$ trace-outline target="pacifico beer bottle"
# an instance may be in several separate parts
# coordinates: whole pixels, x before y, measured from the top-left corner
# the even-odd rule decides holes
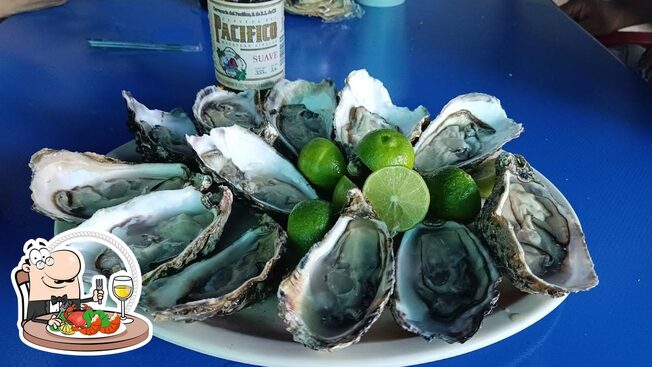
[[[214,65],[216,77],[219,83],[228,89],[243,91],[249,89],[266,90],[285,77],[284,20],[284,0],[208,0],[208,10],[211,33]]]

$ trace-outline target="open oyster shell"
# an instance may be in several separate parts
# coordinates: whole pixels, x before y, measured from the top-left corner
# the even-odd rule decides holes
[[[597,285],[598,281],[579,220],[569,203],[553,184],[537,171],[531,167],[523,157],[504,152],[496,160],[496,182],[491,195],[486,201],[480,213],[477,224],[490,247],[496,260],[501,267],[503,272],[517,288],[529,293],[545,293],[555,297],[559,297],[569,292],[587,290]]]
[[[80,224],[77,228],[91,228],[110,232],[126,242],[137,259],[144,278],[152,277],[149,273],[155,269],[159,273],[181,268],[201,254],[211,252],[216,246],[231,210],[233,196],[228,188],[221,185],[215,193],[204,194],[191,187],[179,190],[169,190],[153,192],[146,195],[139,196],[119,205],[97,211],[90,219]],[[87,273],[91,276],[95,273],[109,275],[123,268],[120,258],[112,251],[97,243],[84,243],[79,248],[87,265],[93,264],[93,269],[87,269]]]
[[[294,271],[282,281],[278,289],[279,307],[279,316],[283,319],[288,331],[292,333],[296,341],[314,350],[331,350],[345,347],[357,342],[379,317],[393,290],[394,282],[394,260],[392,246],[392,239],[384,223],[378,220],[359,189],[350,190],[348,197],[349,201],[338,220],[321,241],[315,244],[300,262]]]
[[[458,342],[463,343],[476,333],[485,315],[489,313],[498,298],[497,286],[500,278],[498,271],[489,253],[479,239],[466,226],[453,222],[445,222],[430,225],[420,224],[405,233],[397,253],[396,265],[396,288],[393,296],[392,311],[397,323],[405,329],[422,336],[429,341],[436,337],[450,343]]]
[[[418,138],[421,133],[422,126],[427,122],[429,114],[425,107],[420,106],[413,110],[403,107],[398,107],[393,104],[387,90],[382,82],[370,76],[365,69],[352,71],[348,76],[345,87],[339,92],[340,100],[336,110],[334,120],[335,140],[343,144],[355,146],[367,133],[388,126],[395,126],[402,133],[411,140]],[[365,111],[352,111],[357,107],[363,107]],[[369,113],[374,114],[373,118],[369,118]]]
[[[175,272],[160,272],[156,270],[143,280],[143,292],[141,298],[141,306],[158,320],[168,319],[192,321],[205,319],[212,316],[231,314],[260,299],[266,294],[266,283],[273,281],[272,277],[279,276],[275,269],[285,249],[286,235],[279,225],[266,215],[257,215],[253,224],[242,226],[239,217],[228,222],[217,251],[204,255],[196,261]]]
[[[256,104],[256,91],[249,90],[238,93],[227,91],[214,86],[208,86],[198,92],[193,108],[193,112],[196,120],[196,128],[199,134],[204,134],[209,133],[214,127],[225,127],[237,125],[249,130],[257,134],[261,134],[265,129],[265,124]]]
[[[30,187],[35,210],[54,219],[77,223],[89,218],[98,210],[120,204],[140,195],[153,191],[179,189],[191,183],[202,189],[208,187],[212,181],[206,176],[194,174],[184,164],[163,163],[133,164],[93,153],[80,153],[63,150],[54,150],[45,148],[32,155],[29,165],[33,172]]]
[[[282,80],[276,84],[270,92],[265,102],[264,109],[270,123],[279,139],[294,156],[298,156],[304,145],[314,138],[319,137],[330,139],[332,132],[332,127],[334,112],[337,105],[335,84],[329,80],[324,80],[319,83],[315,83],[303,80]]]
[[[268,210],[288,214],[298,202],[308,199],[317,199],[317,194],[307,181],[295,167],[275,150],[258,136],[239,126],[234,125],[230,127],[214,128],[209,135],[197,136],[188,136],[187,140],[199,157],[202,168],[208,173],[212,174],[216,180],[223,180],[231,186],[237,194],[241,194],[256,205]]]
[[[326,22],[335,22],[347,19],[361,17],[364,13],[361,7],[353,0],[285,0],[285,10],[290,13],[300,15],[316,17],[320,17]]]
[[[472,93],[456,97],[449,102],[423,132],[415,145],[415,159],[414,168],[423,175],[428,175],[440,168],[449,165],[455,165],[464,169],[468,169],[481,163],[508,142],[518,137],[523,130],[521,125],[508,118],[498,99],[492,96],[480,93]]]
[[[140,153],[144,162],[172,162],[194,165],[194,153],[185,140],[185,135],[196,135],[197,132],[191,119],[180,109],[174,109],[169,112],[158,110],[151,110],[137,100],[127,91],[122,91],[122,95],[126,102],[129,113],[127,126],[130,132],[134,133],[137,146],[137,152]]]

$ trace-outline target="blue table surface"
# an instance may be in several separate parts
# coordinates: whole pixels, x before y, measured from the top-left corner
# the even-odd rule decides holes
[[[317,20],[292,16],[286,17],[287,78],[317,80],[332,78],[340,88],[348,72],[363,67],[386,84],[396,104],[413,107],[423,103],[434,115],[450,98],[463,93],[479,91],[498,96],[511,117],[524,124],[525,133],[505,148],[522,154],[564,192],[581,219],[601,283],[592,291],[571,295],[558,309],[525,331],[482,350],[432,364],[439,366],[569,366],[652,365],[649,349],[652,335],[652,318],[649,313],[652,289],[651,194],[652,90],[547,0],[429,1],[410,0],[401,6],[387,9],[367,8],[363,19],[328,25]],[[5,252],[0,258],[2,273],[0,292],[7,315],[0,339],[3,366],[20,366],[110,363],[114,365],[188,365],[239,366],[243,364],[202,355],[155,338],[149,345],[126,354],[81,360],[37,351],[22,345],[14,328],[15,306],[9,273],[21,255],[22,245],[27,238],[52,236],[52,221],[30,210],[28,157],[42,147],[105,152],[132,138],[125,127],[126,110],[119,91],[126,89],[150,107],[169,109],[179,106],[190,112],[197,90],[214,82],[206,13],[192,0],[131,1],[127,0],[70,0],[66,6],[9,18],[0,25],[0,123],[3,128],[0,149],[2,173],[0,219]],[[173,53],[127,50],[91,49],[86,38],[191,44],[202,44],[202,53]]]

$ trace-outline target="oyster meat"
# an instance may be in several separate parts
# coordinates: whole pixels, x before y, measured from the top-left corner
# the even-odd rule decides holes
[[[331,80],[324,80],[319,83],[315,83],[302,80],[291,81],[283,80],[276,84],[270,92],[265,102],[265,112],[278,138],[290,151],[296,157],[306,143],[316,137],[331,138],[333,117],[337,103],[335,86]]]
[[[423,175],[428,175],[440,168],[449,165],[455,165],[464,169],[471,168],[481,163],[509,141],[518,137],[523,130],[521,125],[508,118],[498,99],[492,96],[480,93],[472,93],[459,96],[450,101],[424,131],[415,145],[415,159],[414,168]]]
[[[450,343],[458,342],[463,343],[476,333],[485,315],[489,313],[498,298],[497,286],[500,278],[498,271],[490,255],[480,240],[466,226],[453,222],[443,222],[430,225],[420,224],[405,233],[397,253],[396,288],[393,298],[392,310],[397,323],[407,330],[422,336],[429,341],[436,337]]]
[[[78,228],[90,228],[102,230],[112,233],[128,244],[137,259],[141,272],[145,278],[150,277],[147,273],[157,268],[158,273],[180,268],[201,254],[211,252],[216,246],[231,210],[233,196],[228,188],[221,186],[216,193],[203,194],[192,187],[176,190],[159,191],[140,196],[119,205],[97,211],[90,219],[82,223]],[[95,272],[108,275],[123,268],[119,258],[113,251],[105,249],[102,245],[84,243],[80,248],[86,264],[94,264]]]
[[[361,7],[353,0],[285,0],[285,10],[290,13],[300,15],[316,17],[320,17],[326,22],[335,22],[353,18],[360,18],[364,13]]]
[[[279,225],[266,215],[258,216],[253,226],[242,228],[238,218],[228,222],[221,241],[216,251],[203,256],[191,264],[175,272],[162,273],[154,271],[156,275],[144,279],[141,301],[142,307],[159,320],[167,319],[193,321],[202,320],[215,315],[227,315],[238,311],[249,304],[258,300],[265,294],[265,282],[271,281],[270,277],[275,276],[274,270],[285,249],[286,235]]]
[[[523,157],[504,152],[496,160],[496,182],[479,215],[478,226],[489,245],[497,262],[501,267],[504,273],[517,288],[529,293],[545,293],[557,298],[569,292],[587,290],[597,285],[598,281],[579,220],[569,203],[553,184],[537,171],[531,167]]]
[[[187,140],[197,154],[205,171],[213,174],[215,179],[227,182],[234,190],[262,208],[285,214],[289,214],[292,209],[298,202],[308,199],[316,199],[318,195],[297,169],[287,160],[280,155],[269,145],[258,136],[239,126],[235,125],[230,127],[214,128],[209,135],[197,136],[188,136]]]
[[[335,224],[322,240],[314,245],[291,274],[283,280],[278,290],[279,306],[279,314],[295,341],[315,350],[329,350],[346,347],[359,341],[362,336],[379,317],[392,292],[394,284],[394,262],[391,237],[384,223],[378,220],[359,189],[349,191],[348,204]]]
[[[188,164],[194,164],[194,153],[185,140],[185,135],[195,135],[197,132],[191,119],[180,109],[174,109],[169,112],[158,110],[151,110],[137,100],[127,91],[122,91],[122,95],[126,102],[128,110],[128,128],[130,132],[134,133],[137,146],[137,152],[141,154],[144,162],[174,162]]]
[[[250,130],[258,134],[262,133],[265,127],[262,116],[256,104],[256,91],[249,90],[238,93],[227,91],[214,86],[208,86],[198,92],[193,108],[193,112],[196,120],[196,128],[199,134],[206,134],[216,127],[225,127],[237,125]]]
[[[31,157],[30,165],[32,176],[30,187],[35,210],[54,219],[77,223],[89,218],[98,210],[120,204],[135,197],[153,191],[179,189],[191,183],[202,189],[210,185],[210,179],[206,176],[194,174],[184,164],[163,163],[133,164],[93,153],[80,153],[63,150],[54,150],[45,148],[40,150]]]
[[[416,139],[421,133],[422,126],[427,122],[429,114],[425,107],[420,106],[413,110],[403,107],[398,107],[393,104],[387,90],[380,81],[370,76],[365,69],[352,71],[347,78],[345,87],[340,91],[340,101],[335,112],[334,122],[335,140],[345,145],[355,146],[366,134],[379,128],[396,127],[399,131],[412,140]],[[355,110],[356,107],[363,107],[363,110]]]

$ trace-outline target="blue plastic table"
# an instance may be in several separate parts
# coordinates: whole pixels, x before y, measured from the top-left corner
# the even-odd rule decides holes
[[[451,98],[464,92],[481,91],[498,96],[510,116],[525,125],[525,133],[505,148],[522,154],[564,192],[581,219],[601,283],[593,291],[571,295],[557,310],[527,330],[485,349],[440,362],[436,366],[574,366],[652,365],[650,352],[652,287],[652,201],[649,188],[652,183],[652,90],[547,0],[457,0],[425,1],[411,0],[396,8],[368,9],[364,19],[326,25],[317,20],[286,16],[287,78],[319,80],[330,77],[341,87],[349,70],[366,67],[372,75],[384,81],[396,104],[413,107],[422,103],[434,114]],[[127,89],[146,105],[166,110],[179,106],[189,112],[197,90],[214,82],[207,17],[194,1],[71,0],[63,7],[13,17],[0,24],[0,123],[2,127],[0,150],[1,173],[0,208],[2,246],[0,293],[6,317],[0,335],[1,364],[9,366],[64,365],[164,366],[173,365],[241,365],[189,351],[155,338],[143,349],[109,357],[81,359],[44,353],[26,347],[18,340],[15,325],[16,307],[8,274],[19,258],[25,239],[52,236],[52,221],[30,210],[28,161],[31,154],[44,146],[79,151],[106,152],[131,138],[125,126],[126,110],[119,91]],[[86,38],[191,44],[202,44],[202,53],[177,53],[89,48]]]

